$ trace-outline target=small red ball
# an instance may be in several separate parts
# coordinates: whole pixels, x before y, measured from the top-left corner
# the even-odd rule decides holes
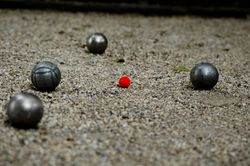
[[[130,86],[131,82],[130,78],[127,76],[122,76],[121,78],[120,76],[119,83],[119,87],[124,88],[128,88]]]

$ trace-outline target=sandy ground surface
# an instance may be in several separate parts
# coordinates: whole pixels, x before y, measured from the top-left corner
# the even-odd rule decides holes
[[[250,19],[218,18],[204,18],[183,16],[175,17],[146,17],[139,15],[117,15],[89,13],[74,13],[42,11],[22,11],[0,10],[0,103],[3,108],[10,97],[22,91],[28,91],[36,94],[44,101],[45,113],[38,129],[24,130],[15,129],[8,123],[4,108],[0,113],[0,165],[108,165],[171,165],[200,166],[233,165],[245,166],[250,164],[250,24]],[[62,82],[53,93],[43,93],[32,89],[30,78],[31,70],[36,63],[43,60],[48,60],[58,65],[62,73]],[[216,65],[220,73],[219,82],[212,91],[198,91],[193,89],[189,81],[189,72],[180,68],[192,68],[196,63],[207,61]],[[95,55],[88,53],[83,47],[87,36],[91,33],[96,31],[105,33],[109,40],[109,47],[104,55]],[[116,86],[118,78],[124,74],[130,75],[132,79],[132,86],[128,89],[122,89]],[[117,63],[118,58],[124,58],[126,63]]]

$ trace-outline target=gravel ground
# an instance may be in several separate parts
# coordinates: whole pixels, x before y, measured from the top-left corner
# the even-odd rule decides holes
[[[250,19],[218,18],[205,18],[185,16],[159,17],[147,17],[140,15],[121,15],[97,13],[75,13],[44,11],[12,10],[0,10],[0,81],[1,85],[0,94],[0,103],[3,109],[0,113],[0,165],[90,165],[131,165],[144,166],[151,165],[210,166],[223,165],[231,166],[235,165],[244,166],[250,165],[250,27]],[[4,107],[10,97],[22,91],[28,91],[36,94],[43,100],[45,109],[44,116],[37,129],[24,130],[11,127],[7,120]],[[62,82],[54,92],[48,93],[35,91],[31,84],[30,76],[33,65],[43,60],[48,60],[58,65],[62,73]],[[198,63],[203,61],[210,62],[217,66],[220,73],[219,82],[212,91],[198,91],[193,89],[190,83],[188,70]],[[94,55],[87,52],[84,46],[86,37],[91,33],[96,31],[105,33],[109,41],[109,46],[104,55]],[[128,89],[117,88],[117,79],[124,74],[131,76],[133,85]],[[121,58],[125,59],[125,63],[116,63]]]

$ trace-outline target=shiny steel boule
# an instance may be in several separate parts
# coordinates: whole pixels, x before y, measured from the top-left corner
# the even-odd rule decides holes
[[[52,63],[47,61],[45,61],[38,63],[33,69],[31,75],[31,80],[33,85],[40,91],[53,91],[59,84],[61,80],[61,73],[59,69],[56,65]]]
[[[100,54],[104,53],[108,45],[108,41],[105,35],[101,33],[95,33],[91,35],[87,38],[87,42],[86,44],[88,49],[90,53],[99,54]]]
[[[25,127],[25,128],[30,127],[36,127],[39,122],[41,121],[43,114],[43,106],[42,102],[38,97],[33,94],[29,93],[21,93],[16,95],[11,98],[7,105],[7,114],[8,118],[13,126],[20,127],[20,128]]]
[[[208,90],[213,88],[217,83],[219,78],[219,74],[218,71],[215,66],[210,63],[199,63],[191,70],[190,75],[190,79],[195,89],[201,89]]]

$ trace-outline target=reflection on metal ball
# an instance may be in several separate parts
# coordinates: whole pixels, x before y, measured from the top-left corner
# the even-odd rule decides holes
[[[91,35],[87,38],[87,42],[86,44],[89,51],[90,52],[96,54],[100,54],[104,53],[108,45],[108,41],[105,35],[101,33],[95,33]]]
[[[25,127],[36,127],[37,125],[41,120],[43,115],[43,106],[42,102],[36,95],[29,93],[19,93],[11,98],[7,105],[7,114],[8,118],[12,124],[13,125],[20,128]]]
[[[190,79],[195,89],[203,89],[208,90],[213,88],[217,83],[219,78],[219,74],[215,66],[209,63],[199,63],[191,70],[190,75]]]

